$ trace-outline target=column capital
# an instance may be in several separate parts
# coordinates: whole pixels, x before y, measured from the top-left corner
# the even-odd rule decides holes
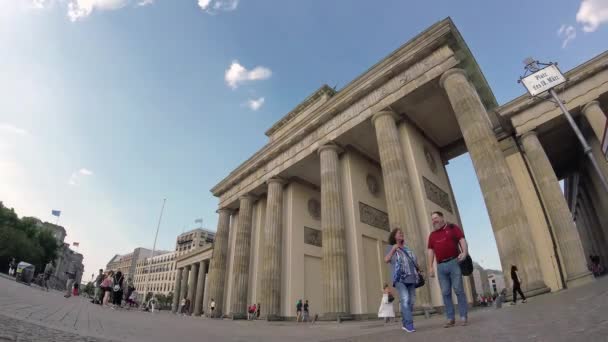
[[[600,105],[599,101],[595,100],[594,100],[592,101],[591,101],[585,105],[584,105],[582,109],[582,113],[584,114],[590,109],[595,106],[599,107]]]
[[[462,69],[458,68],[453,68],[443,73],[439,81],[440,86],[445,89],[445,81],[450,77],[454,75],[461,75],[465,77],[468,80],[467,72]]]
[[[332,150],[337,151],[335,152],[339,154],[341,153],[345,150],[344,149],[332,141],[327,141],[319,147],[317,151],[319,155],[325,150]]]
[[[221,208],[216,210],[216,213],[220,214],[224,213],[228,215],[231,215],[234,211],[233,209],[227,208]]]
[[[289,182],[285,179],[280,177],[272,177],[266,181],[266,184],[270,185],[272,183],[278,183],[282,185],[284,185],[288,183]]]
[[[395,122],[398,121],[399,117],[395,112],[389,109],[384,109],[386,110],[382,110],[374,114],[371,119],[372,125],[376,126],[375,125],[375,123],[377,119],[386,115],[392,117]]]
[[[253,202],[254,201],[259,197],[252,194],[245,194],[240,196],[239,197],[239,201],[245,200],[249,200]]]
[[[535,130],[531,130],[524,133],[519,137],[520,141],[522,141],[528,137],[531,136],[538,136],[538,134]]]

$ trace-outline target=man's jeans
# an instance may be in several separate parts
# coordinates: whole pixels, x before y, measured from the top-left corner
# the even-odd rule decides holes
[[[395,283],[395,288],[397,289],[400,301],[400,305],[402,318],[402,323],[403,327],[411,328],[413,324],[413,309],[415,301],[416,295],[416,291],[415,284],[404,284],[400,282]]]
[[[452,287],[457,298],[460,317],[463,320],[467,318],[467,313],[468,307],[466,295],[464,291],[462,275],[457,259],[452,260],[444,263],[437,264],[437,269],[438,277],[442,293],[445,309],[446,316],[448,320],[454,320],[455,318],[454,305],[452,301]]]

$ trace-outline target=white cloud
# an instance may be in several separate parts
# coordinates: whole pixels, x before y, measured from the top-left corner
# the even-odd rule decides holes
[[[74,186],[79,185],[82,178],[88,176],[92,176],[93,172],[85,168],[81,168],[81,169],[75,172],[73,172],[68,181],[68,184]]]
[[[221,11],[231,11],[235,10],[238,6],[239,0],[198,0],[198,4],[201,9],[211,14]]]
[[[263,80],[270,78],[272,74],[271,70],[265,67],[259,66],[256,67],[251,70],[247,70],[247,69],[238,63],[235,59],[225,73],[225,81],[231,88],[236,89],[240,85],[248,81]]]
[[[25,135],[29,133],[24,129],[17,127],[11,124],[1,123],[0,124],[0,131],[5,131],[14,134],[21,135]]]
[[[32,8],[37,9],[44,9],[50,7],[51,3],[52,5],[52,0],[31,0],[31,4]]]
[[[126,6],[129,0],[70,0],[68,3],[68,16],[71,21],[77,21],[89,16],[94,10],[116,10]]]
[[[604,23],[608,22],[608,0],[582,0],[582,1],[576,16],[576,21],[583,25],[583,31],[588,32],[592,32],[596,31],[599,26]]]
[[[257,99],[249,99],[246,104],[248,108],[249,108],[254,111],[256,111],[261,108],[265,101],[264,97],[261,97]]]
[[[137,3],[137,6],[143,7],[144,6],[150,5],[154,3],[154,0],[142,0]]]
[[[563,39],[562,44],[562,48],[565,48],[569,42],[576,38],[576,29],[571,25],[567,26],[563,24],[557,32],[557,36],[561,39]]]

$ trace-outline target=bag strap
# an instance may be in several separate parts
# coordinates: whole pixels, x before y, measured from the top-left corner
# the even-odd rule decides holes
[[[402,251],[408,259],[409,260],[413,263],[417,272],[420,273],[420,270],[417,263],[415,262],[410,258],[408,253],[406,252],[408,251],[403,250]]]

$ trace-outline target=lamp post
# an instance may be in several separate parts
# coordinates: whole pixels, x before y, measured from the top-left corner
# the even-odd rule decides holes
[[[152,259],[154,255],[157,241],[158,234],[166,202],[166,198],[165,198],[162,205],[158,222],[157,227],[150,258],[148,265],[146,279],[146,283],[145,290],[143,296],[143,301],[144,299],[144,302],[148,292],[150,277]]]

